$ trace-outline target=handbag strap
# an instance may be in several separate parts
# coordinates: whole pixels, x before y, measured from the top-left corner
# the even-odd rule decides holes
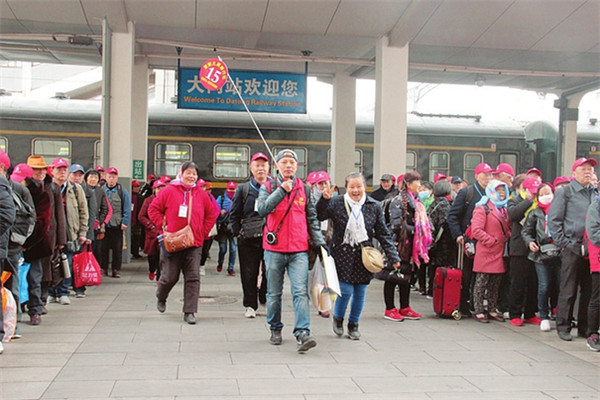
[[[282,226],[283,222],[288,214],[295,199],[297,191],[295,187],[294,189],[294,193],[293,197],[291,197],[288,207],[282,218],[277,227],[274,233],[277,234]]]

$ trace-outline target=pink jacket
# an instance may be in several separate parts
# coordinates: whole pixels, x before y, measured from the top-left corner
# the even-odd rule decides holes
[[[590,265],[590,272],[600,272],[600,248],[596,246],[590,241],[588,241],[588,249]]]
[[[471,222],[471,229],[474,238],[478,240],[476,250],[473,267],[474,272],[497,274],[507,272],[503,258],[505,244],[511,236],[511,228],[509,219],[506,212],[503,217],[490,200],[487,204],[490,212],[486,214],[484,206],[477,206],[474,210]]]
[[[192,189],[184,196],[184,187],[181,185],[174,185],[172,184],[161,190],[156,198],[150,205],[148,210],[148,214],[153,224],[162,230],[163,220],[166,219],[166,232],[175,232],[181,229],[187,225],[187,217],[179,217],[180,206],[184,205],[188,205],[190,191],[192,196],[192,207],[190,224],[195,237],[194,245],[201,248],[205,238],[216,221],[218,215],[211,200],[206,192],[197,186]]]

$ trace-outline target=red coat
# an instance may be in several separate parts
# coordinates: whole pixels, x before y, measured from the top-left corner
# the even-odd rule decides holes
[[[476,247],[476,252],[473,267],[474,272],[497,274],[506,272],[506,269],[503,257],[505,244],[509,239],[511,234],[511,228],[509,219],[506,212],[502,215],[490,200],[487,204],[489,211],[486,215],[484,206],[477,206],[474,210],[471,222],[471,229],[474,238],[478,240]]]
[[[138,215],[138,221],[144,226],[145,230],[145,239],[144,246],[143,250],[145,254],[149,255],[153,255],[157,253],[158,249],[158,241],[157,237],[160,231],[150,219],[148,214],[148,210],[150,205],[157,196],[153,194],[145,199]]]
[[[171,184],[160,191],[157,197],[149,206],[148,214],[152,223],[162,231],[163,221],[166,217],[167,232],[175,232],[181,229],[187,225],[187,217],[179,217],[180,205],[187,205],[188,201],[184,199],[184,186]],[[194,234],[194,247],[201,247],[205,238],[216,221],[218,214],[215,209],[213,204],[208,195],[204,190],[196,186],[190,190],[192,197],[192,205],[190,225]]]

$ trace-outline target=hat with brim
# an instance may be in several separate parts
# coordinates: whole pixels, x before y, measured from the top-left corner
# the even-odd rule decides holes
[[[45,169],[49,166],[45,163],[43,156],[33,155],[28,157],[27,161],[27,165],[34,169]]]
[[[477,165],[475,169],[475,175],[477,175],[481,173],[491,173],[494,171],[492,167],[489,164],[485,163],[481,163]]]
[[[286,157],[288,157],[292,158],[296,161],[298,161],[298,159],[297,155],[293,150],[289,149],[284,149],[279,152],[278,153],[276,157],[276,162],[278,162],[282,159]]]
[[[583,165],[587,163],[591,165],[592,167],[596,167],[598,164],[598,163],[595,159],[582,157],[582,158],[577,159],[574,163],[572,169],[572,171],[575,171],[576,168]]]
[[[17,165],[16,165],[10,177],[11,180],[15,182],[21,183],[24,179],[33,177],[33,169],[29,166],[27,164],[21,163]]]

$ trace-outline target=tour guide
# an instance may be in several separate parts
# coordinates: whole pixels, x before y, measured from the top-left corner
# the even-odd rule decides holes
[[[289,276],[295,316],[294,336],[296,337],[298,353],[303,353],[316,345],[316,340],[310,333],[310,316],[308,292],[308,260],[309,238],[312,246],[321,246],[326,245],[317,218],[315,206],[307,189],[301,179],[295,177],[298,159],[296,153],[288,148],[278,153],[275,159],[278,167],[277,179],[268,181],[261,186],[257,203],[257,212],[267,218],[263,238],[264,256],[266,265],[267,283],[267,318],[271,331],[270,343],[279,346],[282,342],[281,301],[285,268]]]

